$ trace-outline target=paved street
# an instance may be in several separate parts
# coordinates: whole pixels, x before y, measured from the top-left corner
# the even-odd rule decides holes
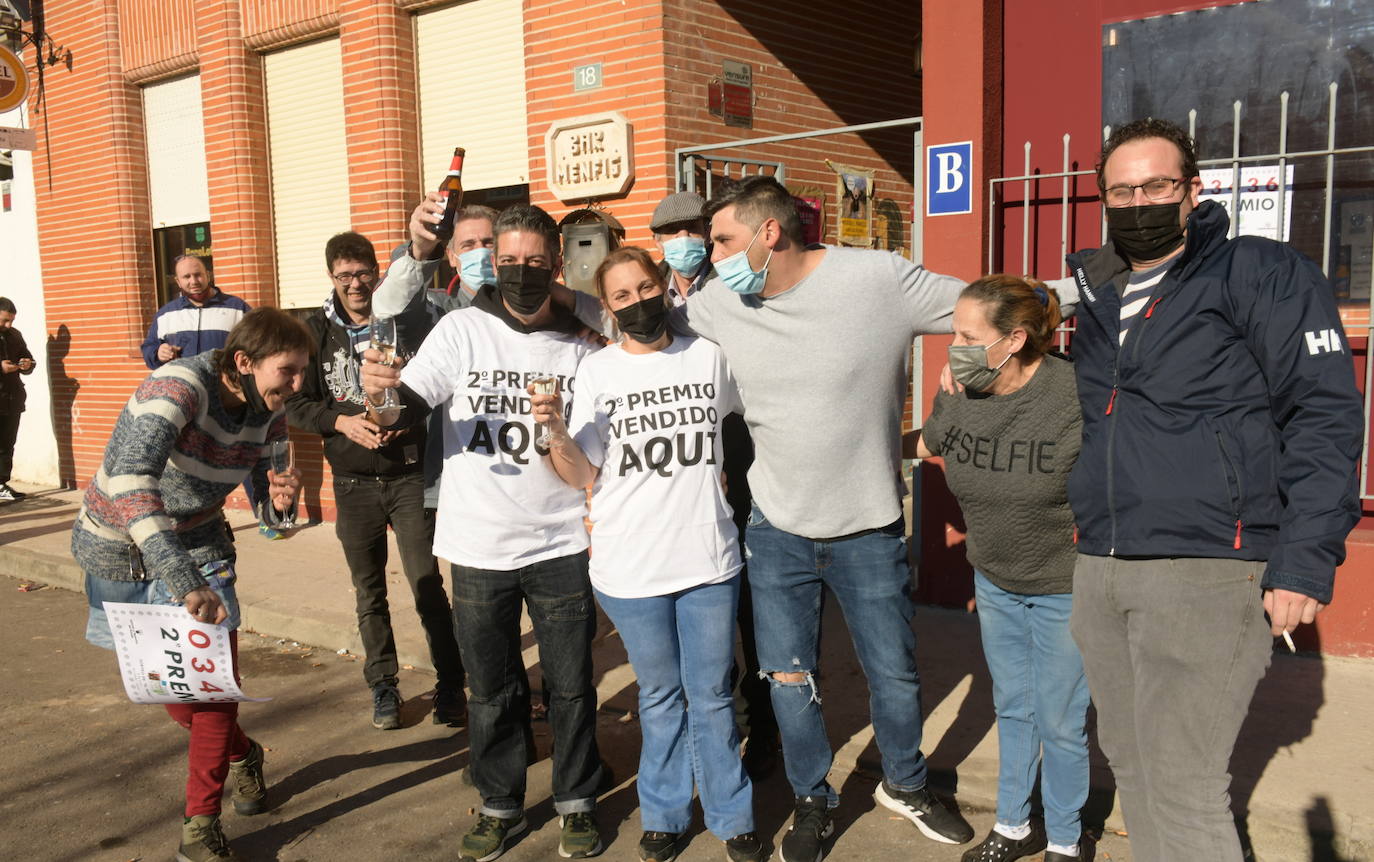
[[[403,671],[402,689],[409,697],[403,730],[385,733],[371,729],[357,662],[320,649],[245,633],[241,646],[245,691],[274,701],[242,706],[244,728],[267,746],[271,810],[255,819],[225,814],[226,831],[239,853],[252,860],[451,860],[478,797],[458,776],[467,758],[465,733],[432,726],[424,698],[434,679],[422,671]],[[184,774],[184,736],[159,707],[134,705],[123,696],[112,654],[83,642],[85,603],[80,595],[51,587],[21,593],[18,580],[0,577],[0,644],[8,658],[0,720],[11,732],[0,777],[0,816],[8,824],[5,857],[37,860],[157,860],[170,858],[175,848]],[[844,796],[831,858],[957,860],[965,848],[939,846],[921,837],[904,821],[872,809],[873,780],[860,770],[841,777]],[[600,714],[599,739],[620,783],[601,800],[601,823],[612,840],[604,859],[633,861],[639,832],[633,779],[639,728],[625,710],[634,697],[632,687],[609,699]],[[505,856],[513,861],[556,858],[557,827],[549,796],[550,762],[546,756],[530,769],[531,833]],[[780,772],[761,784],[757,792],[761,828],[773,834],[786,826],[788,790]],[[698,833],[681,858],[686,861],[723,858],[721,846],[709,833]],[[1123,839],[1109,835],[1097,859],[1130,860]],[[992,825],[988,811],[964,810],[981,834]],[[541,756],[548,753],[548,727],[537,724]],[[603,642],[597,655],[605,656],[619,645]]]

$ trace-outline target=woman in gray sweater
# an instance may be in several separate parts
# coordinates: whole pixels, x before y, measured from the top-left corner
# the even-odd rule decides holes
[[[961,507],[967,527],[967,556],[973,566],[982,640],[993,683],[1000,752],[997,823],[984,841],[964,854],[962,862],[1004,862],[1046,851],[1045,862],[1079,860],[1080,812],[1088,791],[1088,757],[1085,724],[1089,697],[1080,656],[1069,631],[1074,560],[1073,516],[1067,501],[1066,482],[1079,451],[1082,420],[1071,363],[1048,352],[1061,315],[1055,294],[1038,282],[994,274],[968,285],[956,303],[949,370],[964,389],[956,395],[940,391],[924,427],[903,438],[905,457],[943,456],[947,481]],[[1030,802],[1038,766],[1041,773],[1044,826],[1030,820]]]

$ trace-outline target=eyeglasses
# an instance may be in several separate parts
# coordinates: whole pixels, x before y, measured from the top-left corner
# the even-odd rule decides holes
[[[1141,189],[1150,201],[1164,201],[1170,198],[1179,184],[1185,182],[1185,178],[1155,178],[1140,184],[1125,184],[1112,186],[1104,190],[1101,197],[1108,206],[1116,207],[1127,206],[1134,200],[1136,189]]]
[[[345,286],[356,280],[365,285],[370,284],[375,278],[375,272],[372,270],[360,270],[353,272],[348,272],[332,274],[334,281],[340,285]]]

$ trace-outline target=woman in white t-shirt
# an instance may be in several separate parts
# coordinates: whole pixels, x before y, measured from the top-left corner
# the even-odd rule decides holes
[[[739,756],[730,680],[741,560],[737,536],[721,483],[721,425],[727,414],[742,410],[737,390],[720,350],[708,340],[672,334],[667,327],[669,307],[663,276],[643,248],[623,247],[611,252],[594,273],[598,292],[622,333],[619,343],[585,358],[578,367],[570,421],[566,425],[560,396],[531,395],[534,419],[550,427],[549,464],[572,487],[592,486],[592,553],[589,573],[599,603],[617,627],[638,677],[642,745],[638,783],[643,830],[638,855],[647,862],[673,860],[691,821],[694,782],[700,796],[708,829],[723,840],[731,860],[763,860],[765,849],[754,831],[751,784]]]

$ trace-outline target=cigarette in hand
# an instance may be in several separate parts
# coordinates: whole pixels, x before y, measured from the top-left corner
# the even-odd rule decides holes
[[[1285,629],[1282,633],[1282,637],[1290,653],[1296,653],[1295,645],[1288,631]]]

